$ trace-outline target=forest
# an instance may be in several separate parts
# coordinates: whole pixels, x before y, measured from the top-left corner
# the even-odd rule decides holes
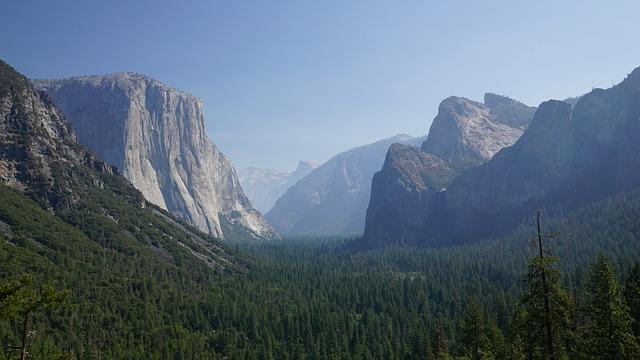
[[[29,359],[513,359],[637,359],[640,355],[640,274],[638,236],[640,232],[640,193],[628,193],[549,219],[543,209],[539,241],[534,215],[509,236],[472,245],[436,249],[395,247],[364,251],[352,248],[350,239],[287,239],[277,242],[234,244],[236,253],[242,254],[244,264],[233,271],[216,271],[196,262],[185,264],[164,262],[151,252],[135,251],[126,243],[107,242],[108,235],[91,235],[92,226],[74,227],[49,214],[24,195],[1,187],[0,220],[14,230],[0,232],[0,318],[0,359],[17,359],[27,344]]]

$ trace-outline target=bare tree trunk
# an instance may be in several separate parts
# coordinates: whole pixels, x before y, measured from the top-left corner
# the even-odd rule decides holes
[[[546,349],[550,358],[554,358],[554,349],[550,307],[549,298],[549,290],[544,264],[544,254],[542,240],[540,220],[540,211],[537,211],[536,215],[537,225],[537,230],[539,250],[539,254],[541,262],[541,278],[543,286],[544,296],[544,325],[546,336],[546,342],[545,340]]]
[[[22,339],[20,349],[20,360],[27,360],[28,354],[28,338],[29,326],[30,314],[29,312],[25,312],[23,320]]]

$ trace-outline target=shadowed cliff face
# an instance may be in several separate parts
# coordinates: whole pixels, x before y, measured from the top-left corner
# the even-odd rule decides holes
[[[448,166],[447,162],[416,147],[394,144],[389,149],[382,170],[376,173],[373,178],[370,203],[367,209],[366,218],[365,236],[370,246],[378,246],[388,244],[388,234],[399,234],[394,243],[411,243],[416,241],[409,236],[414,236],[422,226],[424,203],[428,201],[436,194],[443,189],[456,172]]]
[[[430,215],[433,204],[440,203],[442,194],[455,178],[469,169],[479,166],[493,157],[502,149],[513,145],[520,137],[531,119],[534,109],[509,98],[488,93],[485,97],[487,105],[459,97],[450,97],[441,102],[438,113],[431,126],[428,137],[420,149],[398,146],[392,146],[389,150],[382,170],[374,176],[370,201],[367,211],[364,242],[369,246],[399,243],[417,244],[423,241],[425,228],[440,227],[438,218]]]
[[[373,186],[382,190],[373,193],[364,241],[370,245],[399,242],[430,246],[472,242],[505,234],[537,209],[544,208],[551,213],[565,211],[606,196],[629,190],[640,188],[640,113],[640,69],[636,69],[621,83],[607,90],[596,89],[580,98],[572,109],[570,104],[560,101],[548,101],[540,105],[526,131],[514,145],[503,149],[482,165],[470,167],[451,179],[443,191],[421,192],[418,200],[413,196],[409,202],[400,197],[386,209],[400,209],[406,203],[412,204],[407,212],[394,217],[402,224],[408,223],[412,226],[394,225],[395,234],[378,225],[390,212],[371,207],[379,202],[380,194],[397,187],[397,176]],[[385,179],[381,174],[375,178]]]
[[[424,229],[425,238],[449,239],[453,241],[469,241],[502,234],[508,231],[525,216],[530,216],[535,209],[544,207],[551,211],[567,210],[603,197],[640,187],[640,144],[637,140],[640,135],[640,71],[636,70],[620,84],[608,90],[597,89],[582,97],[572,109],[570,104],[559,101],[549,101],[541,104],[531,124],[518,143],[495,156],[491,161],[456,178],[442,195],[442,206],[434,206],[431,214],[446,214],[440,219],[444,229]]]
[[[320,166],[287,190],[266,215],[270,223],[282,234],[337,234],[352,235],[363,231],[366,210],[371,190],[371,180],[374,173],[380,169],[389,146],[394,143],[419,144],[419,139],[406,135],[399,135],[370,144],[358,147],[337,155]]]
[[[148,200],[181,217],[202,230],[220,238],[224,237],[223,223],[244,228],[255,237],[277,237],[275,233],[264,220],[259,212],[253,208],[243,192],[233,167],[228,158],[218,150],[206,135],[202,103],[194,96],[178,91],[145,76],[129,73],[119,73],[103,76],[78,77],[66,80],[38,81],[33,82],[50,95],[71,122],[78,136],[79,141],[116,166],[121,172]]]

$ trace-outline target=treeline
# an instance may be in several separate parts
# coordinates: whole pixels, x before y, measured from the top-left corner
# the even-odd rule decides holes
[[[557,259],[551,256],[536,256],[530,262],[526,278],[526,286],[506,333],[495,322],[496,314],[490,314],[489,320],[474,298],[470,299],[459,326],[457,347],[450,353],[458,356],[450,356],[444,347],[433,349],[429,355],[434,359],[576,359],[640,359],[640,263],[636,263],[624,282],[624,286],[620,285],[610,260],[601,254],[591,266],[588,281],[580,297],[574,297],[559,283],[560,273],[556,265]]]
[[[530,241],[536,238],[535,223],[528,223],[509,237],[471,246],[435,249],[388,248],[356,253],[349,250],[349,240],[288,241],[238,246],[238,251],[249,256],[247,273],[212,274],[209,268],[190,263],[188,267],[158,261],[153,252],[115,251],[106,243],[49,217],[30,202],[0,202],[0,221],[12,225],[13,233],[0,230],[0,275],[4,281],[31,274],[36,284],[45,284],[54,289],[69,289],[61,305],[37,310],[31,317],[30,329],[36,332],[30,343],[30,358],[42,358],[59,352],[71,358],[94,359],[490,359],[629,359],[637,356],[640,268],[633,263],[640,258],[640,195],[628,194],[570,213],[543,226],[542,234],[556,233],[556,239],[542,238],[543,253]],[[19,315],[0,321],[0,359],[14,359],[17,353],[7,347],[18,346],[23,323]]]

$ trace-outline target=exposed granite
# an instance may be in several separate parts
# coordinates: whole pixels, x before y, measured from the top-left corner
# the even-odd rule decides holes
[[[252,208],[241,187],[234,168],[229,160],[206,135],[203,106],[200,100],[194,96],[171,88],[146,76],[132,73],[116,73],[103,76],[78,77],[64,80],[34,80],[35,85],[49,94],[71,122],[78,136],[78,140],[116,167],[150,201],[193,224],[202,230],[220,238],[224,237],[220,217],[224,217],[235,225],[247,228],[258,237],[273,238],[278,236],[257,211]]]
[[[439,203],[442,195],[451,182],[459,175],[490,160],[503,149],[512,145],[519,139],[531,119],[526,119],[527,114],[533,114],[533,109],[512,99],[492,94],[486,94],[484,104],[460,97],[449,97],[441,102],[437,116],[433,120],[428,136],[420,149],[394,145],[390,148],[381,171],[374,176],[370,200],[367,212],[363,243],[367,246],[375,246],[399,243],[416,244],[424,243],[424,228],[439,228],[438,218],[429,212]]]

